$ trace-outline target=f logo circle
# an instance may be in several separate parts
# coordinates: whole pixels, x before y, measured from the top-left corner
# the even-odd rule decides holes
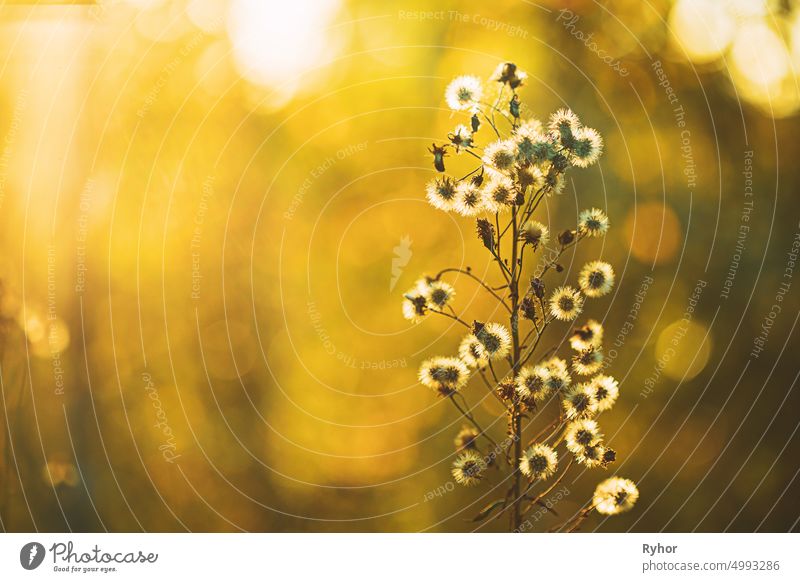
[[[23,568],[27,570],[33,570],[40,566],[45,557],[45,549],[43,545],[37,542],[30,542],[23,546],[20,552],[20,562]]]

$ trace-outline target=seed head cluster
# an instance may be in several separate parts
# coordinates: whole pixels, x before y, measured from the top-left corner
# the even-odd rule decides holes
[[[465,423],[455,438],[451,474],[456,483],[471,488],[488,482],[494,490],[507,490],[506,497],[475,516],[480,521],[493,512],[508,513],[511,529],[518,528],[526,512],[542,500],[536,493],[539,482],[551,482],[543,491],[561,481],[572,465],[606,471],[618,457],[606,441],[598,417],[612,409],[621,397],[619,382],[607,373],[603,349],[604,329],[601,320],[581,319],[590,302],[610,295],[617,280],[613,266],[605,260],[590,260],[572,278],[560,261],[563,254],[581,243],[607,235],[611,223],[605,211],[595,207],[580,211],[571,226],[555,229],[536,216],[543,200],[564,192],[568,171],[597,165],[605,146],[599,131],[584,124],[574,112],[565,107],[543,118],[529,117],[518,92],[531,80],[514,62],[500,63],[486,82],[474,75],[461,75],[448,84],[443,97],[457,119],[448,123],[447,139],[431,144],[433,178],[426,184],[425,195],[432,208],[474,221],[480,252],[485,253],[486,268],[452,267],[419,279],[402,296],[402,315],[414,325],[435,314],[463,332],[451,355],[431,357],[420,363],[418,380],[442,399],[451,401]],[[630,510],[640,496],[636,485],[626,478],[612,477],[598,484],[589,508],[607,516]],[[505,440],[486,431],[503,419],[488,417],[490,408],[468,403],[467,396],[475,387],[477,395],[502,408],[506,427]],[[494,305],[486,320],[466,316],[465,305],[485,305],[479,294]],[[573,327],[560,332],[564,345],[547,345],[545,332],[549,326],[564,326],[567,321]],[[448,173],[447,166],[465,164],[466,173]],[[469,284],[463,299],[455,290]],[[505,467],[511,474],[505,478],[499,469]],[[575,529],[569,521],[561,525]]]

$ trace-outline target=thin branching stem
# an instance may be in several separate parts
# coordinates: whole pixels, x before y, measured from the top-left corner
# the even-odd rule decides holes
[[[481,378],[491,394],[505,407],[507,407],[505,403],[502,399],[497,393],[495,389],[491,384],[486,377],[483,369],[479,368],[478,370]]]
[[[489,369],[496,384],[499,384],[499,380],[497,375],[494,369],[493,365],[491,361],[489,361],[488,364]]]
[[[458,322],[462,325],[471,330],[473,328],[469,324],[464,321],[459,317],[457,315],[438,310],[429,307],[429,311],[439,314]]]
[[[464,269],[454,268],[447,268],[440,271],[433,279],[438,280],[441,276],[449,272],[455,272],[463,274],[471,278],[477,282],[494,297],[506,310],[510,312],[510,308],[502,298],[484,281],[475,275],[470,271]]]
[[[450,394],[449,399],[462,415],[466,419],[470,422],[479,433],[479,436],[483,436],[486,439],[498,450],[499,446],[493,438],[484,430],[471,413],[460,405],[455,399],[456,394]],[[459,394],[464,402],[465,408],[470,408],[463,396]]]
[[[520,346],[518,317],[519,313],[518,306],[519,297],[518,286],[521,268],[517,261],[519,250],[519,242],[517,216],[517,208],[515,205],[512,209],[511,272],[511,280],[510,287],[512,310],[510,321],[512,337],[512,354],[511,371],[512,377],[518,372],[520,364]],[[509,421],[509,431],[514,440],[513,489],[512,493],[513,499],[511,517],[512,530],[518,530],[521,524],[521,518],[520,505],[521,473],[516,461],[522,456],[522,429],[521,406],[516,398],[512,404],[511,413]]]
[[[548,430],[555,425],[559,424],[563,417],[559,416],[548,424],[536,434],[536,435],[529,439],[527,446],[531,446],[535,443],[540,441],[542,435]]]
[[[546,489],[533,498],[530,502],[522,511],[523,515],[527,513],[539,501],[545,497],[563,480],[570,468],[574,460],[575,459],[570,459],[564,470],[556,480]]]

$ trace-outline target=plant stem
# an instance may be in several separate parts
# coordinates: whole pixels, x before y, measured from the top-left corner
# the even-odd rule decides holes
[[[442,315],[459,323],[471,331],[472,327],[468,323],[464,321],[456,315],[430,308],[429,309],[430,312],[435,313]]]
[[[466,410],[455,400],[454,395],[451,394],[449,398],[450,400],[463,416],[466,419],[478,430],[479,436],[483,436],[485,438],[498,450],[499,446],[477,422],[472,414]],[[465,405],[468,407],[465,399]]]
[[[539,501],[545,497],[563,480],[570,468],[573,462],[573,459],[570,459],[564,470],[558,478],[546,489],[533,498],[523,511],[523,514],[525,514]]]
[[[505,309],[510,312],[510,309],[503,299],[487,284],[480,278],[476,276],[470,271],[454,267],[444,269],[439,272],[434,279],[439,280],[442,275],[449,272],[457,272],[468,276],[476,281],[493,296],[494,296]]]
[[[519,312],[518,306],[519,298],[518,285],[522,266],[517,264],[519,245],[517,217],[517,209],[515,205],[512,209],[511,274],[511,280],[509,284],[511,297],[511,310],[510,323],[513,343],[511,363],[511,373],[514,378],[518,370],[520,355],[520,345],[518,316]],[[513,478],[511,524],[512,531],[519,531],[522,522],[521,505],[522,501],[521,490],[521,473],[517,465],[518,461],[522,455],[522,431],[521,404],[515,400],[512,405],[509,430],[514,441],[513,472]]]

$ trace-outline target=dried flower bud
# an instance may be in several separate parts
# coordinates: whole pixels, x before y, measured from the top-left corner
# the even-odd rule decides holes
[[[551,161],[553,169],[559,172],[561,172],[568,168],[570,164],[569,159],[564,155],[559,153],[553,156]]]
[[[521,85],[527,77],[526,73],[518,69],[517,65],[511,62],[506,62],[499,65],[490,79],[501,83],[508,84],[511,89],[515,89]]]
[[[441,146],[437,146],[434,142],[431,147],[428,151],[434,156],[434,165],[435,169],[439,172],[445,172],[444,158],[447,154],[446,149],[448,147],[447,145]]]
[[[479,187],[481,186],[484,180],[484,177],[482,173],[481,174],[477,174],[472,177],[471,181],[474,186]]]
[[[531,289],[533,293],[537,298],[542,299],[545,294],[545,284],[542,280],[537,277],[533,277],[531,281]]]
[[[462,147],[467,148],[472,146],[472,134],[469,128],[463,125],[458,125],[453,132],[449,133],[447,137],[455,148],[456,152],[458,153]]]
[[[604,451],[602,458],[602,462],[603,466],[607,466],[607,465],[616,461],[616,451],[609,448]]]
[[[477,113],[474,113],[471,118],[471,128],[473,133],[477,132],[480,127],[481,123]]]
[[[525,318],[532,321],[536,321],[535,308],[535,304],[532,297],[526,295],[521,302],[519,308]]]
[[[520,117],[520,101],[518,95],[515,94],[512,98],[509,104],[509,110],[512,116],[517,119]]]
[[[494,240],[495,230],[493,225],[486,219],[477,219],[477,230],[479,237],[482,241],[484,246],[489,250],[493,252],[494,250]]]
[[[558,241],[563,247],[574,241],[575,235],[574,231],[570,230],[566,230],[559,233],[558,237]]]
[[[495,391],[502,400],[506,402],[511,402],[515,398],[516,394],[516,385],[514,379],[506,379],[501,381],[499,385],[495,389]]]
[[[557,263],[555,263],[554,266],[556,270],[556,272],[560,273],[563,272],[564,268],[561,264]]]

